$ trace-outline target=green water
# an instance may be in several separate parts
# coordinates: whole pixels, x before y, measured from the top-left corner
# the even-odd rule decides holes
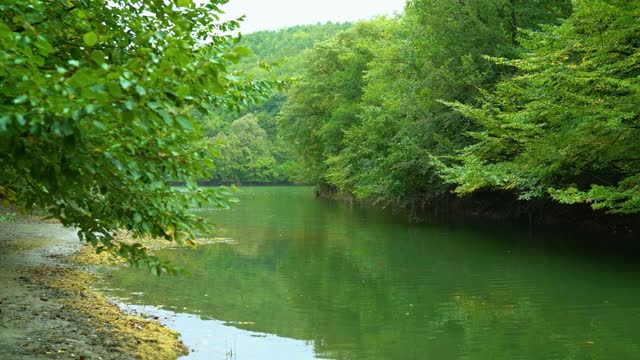
[[[245,189],[237,209],[202,211],[220,224],[213,234],[234,240],[226,243],[207,246],[198,250],[165,250],[158,254],[192,271],[191,277],[152,277],[143,272],[125,269],[113,272],[104,285],[127,303],[155,306],[145,310],[158,313],[185,336],[185,341],[195,349],[190,358],[215,359],[549,359],[640,359],[640,270],[631,251],[613,253],[606,237],[581,234],[572,229],[547,231],[494,225],[412,224],[385,211],[349,206],[339,202],[315,199],[311,187],[262,187]]]

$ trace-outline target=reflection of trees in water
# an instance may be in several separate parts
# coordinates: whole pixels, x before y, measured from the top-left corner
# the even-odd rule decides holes
[[[311,200],[308,204],[276,196],[265,204],[237,213],[238,219],[245,217],[246,224],[235,224],[245,230],[251,241],[239,237],[237,244],[212,245],[197,251],[165,251],[161,255],[194,271],[191,277],[149,279],[144,273],[115,272],[112,284],[145,292],[144,303],[172,305],[225,321],[256,323],[233,325],[249,330],[276,334],[280,336],[313,341],[317,355],[338,359],[452,359],[469,357],[475,359],[557,358],[635,358],[639,351],[634,345],[640,342],[632,327],[640,318],[635,310],[640,296],[628,279],[589,263],[526,248],[505,252],[503,242],[491,241],[497,234],[438,227],[395,225],[378,214]]]
[[[629,323],[627,311],[593,307],[592,298],[585,298],[587,284],[566,284],[566,290],[558,292],[558,283],[544,284],[552,279],[541,277],[540,284],[547,290],[555,303],[548,306],[540,305],[533,299],[540,290],[511,289],[508,285],[495,286],[490,275],[479,279],[468,275],[470,271],[466,266],[445,269],[433,259],[425,258],[423,262],[435,265],[427,282],[417,282],[411,278],[423,276],[427,270],[416,258],[427,255],[412,248],[391,247],[384,253],[375,250],[381,243],[347,243],[348,251],[326,241],[309,242],[265,241],[258,247],[259,253],[254,256],[242,252],[242,246],[215,245],[202,252],[190,253],[188,267],[205,269],[185,281],[174,282],[173,278],[163,278],[171,283],[171,291],[163,293],[151,288],[145,302],[166,303],[166,298],[181,297],[180,306],[203,311],[203,315],[229,321],[251,321],[256,325],[238,325],[248,330],[274,333],[280,336],[314,341],[317,353],[330,358],[392,358],[401,354],[402,358],[424,358],[425,354],[439,358],[458,358],[470,354],[475,358],[512,359],[528,354],[543,354],[545,358],[565,358],[561,354],[596,355],[603,351],[604,343],[609,354],[619,354],[621,359],[633,357],[633,335],[615,328]],[[525,278],[533,274],[512,274],[512,285],[529,281]],[[568,313],[562,309],[587,309]],[[471,267],[480,266],[478,261],[471,261]],[[439,280],[437,274],[449,273]],[[615,287],[603,290],[615,293]],[[564,302],[556,296],[566,296]],[[392,271],[402,266],[402,271]]]
[[[529,358],[562,359],[629,359],[638,357],[637,336],[631,333],[620,332],[620,327],[629,326],[628,312],[622,309],[617,310],[607,309],[604,313],[598,307],[576,306],[584,310],[572,314],[560,308],[549,311],[525,298],[518,298],[513,303],[493,302],[486,297],[454,295],[449,303],[443,304],[438,317],[430,321],[431,333],[447,333],[452,326],[459,327],[461,331],[459,341],[460,353],[468,355],[475,359],[506,359]]]

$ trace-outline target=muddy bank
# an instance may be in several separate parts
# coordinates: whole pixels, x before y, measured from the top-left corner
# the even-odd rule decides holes
[[[20,215],[15,223],[0,223],[0,358],[16,359],[174,359],[187,352],[176,332],[163,326],[157,321],[125,314],[115,305],[110,303],[99,293],[90,288],[95,278],[91,272],[68,260],[81,250],[81,244],[74,233],[58,224]]]

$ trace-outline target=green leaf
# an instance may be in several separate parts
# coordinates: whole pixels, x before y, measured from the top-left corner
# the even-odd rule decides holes
[[[13,103],[17,105],[17,104],[21,104],[27,102],[28,100],[28,96],[24,95],[18,97],[13,100]]]
[[[136,85],[135,90],[136,88],[136,92],[141,96],[145,96],[146,95],[146,91],[145,88],[139,85]]]
[[[131,81],[122,76],[119,79],[120,84],[123,90],[127,90],[130,86],[131,88],[132,83]]]
[[[92,31],[85,33],[83,36],[83,40],[86,46],[92,47],[98,43],[98,38],[97,34],[93,31]]]
[[[100,50],[95,50],[93,51],[92,51],[90,56],[93,61],[97,64],[101,65],[105,63],[105,57],[106,57],[104,52]]]
[[[86,235],[86,239],[90,241],[90,242],[94,247],[97,246],[98,242],[98,239],[93,232],[87,232]]]
[[[194,5],[193,0],[177,0],[177,5],[180,7],[189,7]]]
[[[174,121],[173,122],[173,117],[166,111],[163,109],[160,109],[156,110],[156,113],[162,118],[166,125],[171,126],[173,125]]]
[[[131,110],[135,109],[136,105],[137,104],[135,100],[131,98],[128,98],[125,102],[124,104],[126,109]]]
[[[176,91],[176,94],[179,98],[183,99],[190,95],[190,89],[187,85],[183,85],[179,87],[178,87]]]
[[[253,54],[254,52],[249,48],[241,46],[237,46],[233,48],[233,52],[240,56],[244,56]]]
[[[51,44],[43,37],[39,36],[37,41],[34,44],[34,45],[40,54],[45,57],[50,55],[50,54],[55,52],[55,50]]]
[[[176,118],[176,120],[181,127],[186,130],[193,130],[193,126],[192,122],[189,119],[184,116],[180,115],[179,114]]]
[[[150,234],[151,232],[152,234],[153,226],[149,221],[143,221],[142,223],[142,227],[145,232]]]

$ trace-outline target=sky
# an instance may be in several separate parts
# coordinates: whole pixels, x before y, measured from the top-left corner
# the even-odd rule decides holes
[[[221,8],[227,13],[223,18],[227,19],[236,18],[242,15],[247,15],[239,30],[245,34],[261,30],[274,30],[295,25],[322,23],[329,21],[336,22],[344,22],[370,18],[377,15],[391,14],[402,11],[406,0],[231,0]]]

